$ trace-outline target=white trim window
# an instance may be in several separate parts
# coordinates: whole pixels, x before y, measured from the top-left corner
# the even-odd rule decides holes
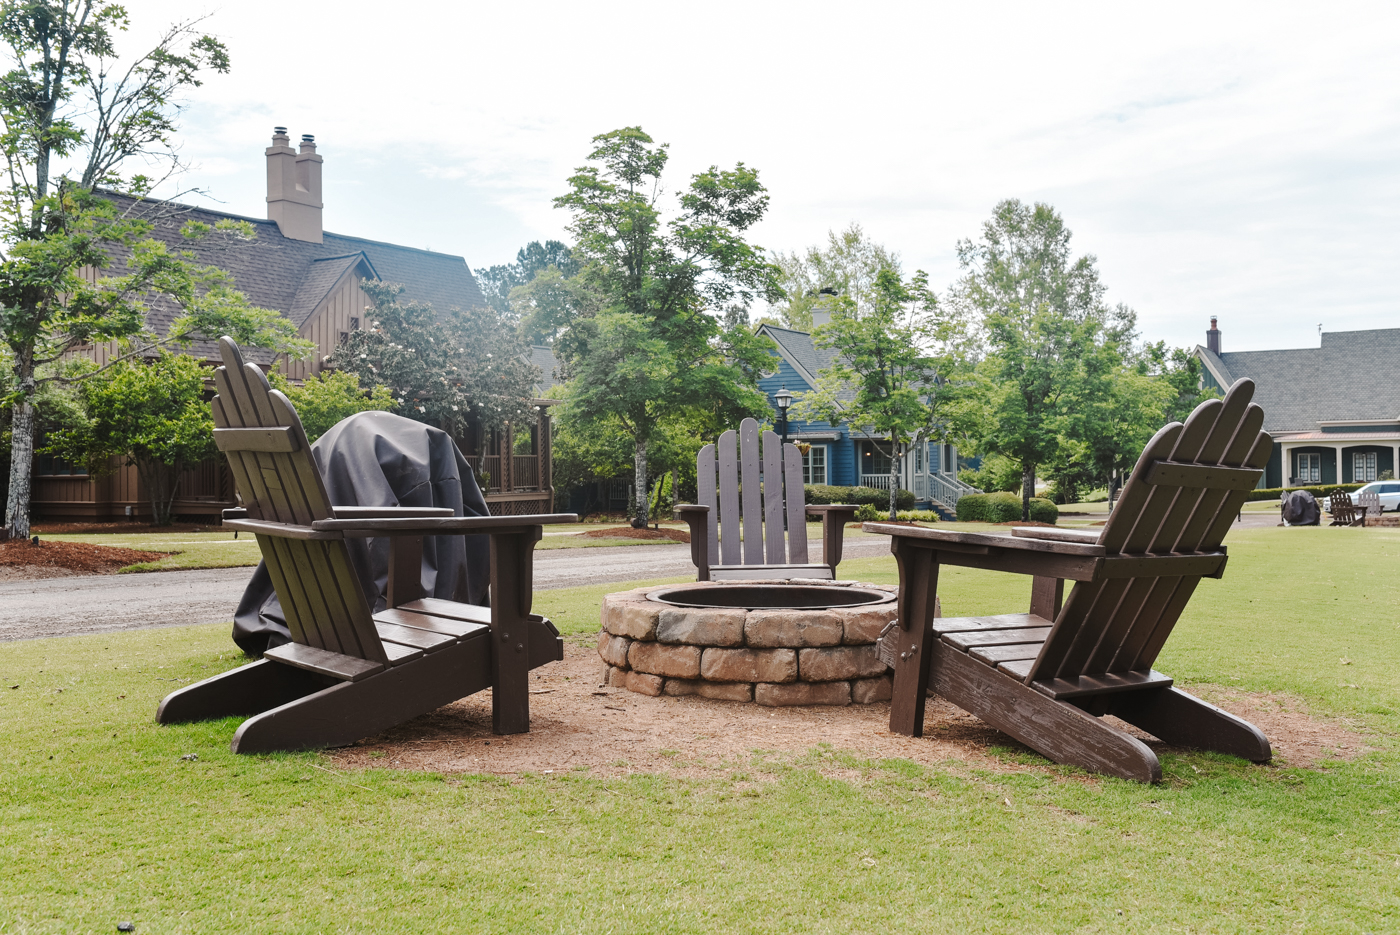
[[[828,483],[827,456],[828,446],[823,444],[812,444],[807,453],[803,455],[803,481],[804,485],[817,484],[824,485]]]
[[[1353,463],[1353,475],[1352,482],[1357,483],[1365,483],[1377,480],[1377,454],[1373,452],[1354,452],[1352,457]]]
[[[1303,483],[1320,483],[1321,479],[1320,460],[1320,453],[1300,453],[1296,455],[1297,461],[1297,479]]]

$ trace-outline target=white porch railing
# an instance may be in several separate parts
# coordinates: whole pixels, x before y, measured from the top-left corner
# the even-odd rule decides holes
[[[883,490],[890,490],[890,475],[887,473],[883,474],[860,474],[860,486]]]

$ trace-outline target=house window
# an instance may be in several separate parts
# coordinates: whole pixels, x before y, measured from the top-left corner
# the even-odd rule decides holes
[[[803,455],[803,484],[820,484],[824,485],[828,483],[827,466],[827,445],[812,445],[807,453]]]
[[[1302,453],[1297,455],[1297,480],[1302,483],[1320,483],[1321,479],[1320,460],[1320,454],[1314,453]]]
[[[891,469],[891,458],[882,452],[872,443],[865,443],[862,450],[860,470],[862,475],[874,475],[889,476]]]
[[[1358,452],[1353,454],[1353,482],[1362,483],[1376,480],[1377,474],[1377,454],[1373,452]]]
[[[923,473],[924,469],[924,462],[925,446],[921,444],[914,448],[914,470],[916,474]]]
[[[87,476],[88,470],[82,465],[73,463],[60,457],[46,454],[37,456],[35,473],[40,476]]]
[[[352,332],[359,329],[359,317],[349,317],[349,327]]]

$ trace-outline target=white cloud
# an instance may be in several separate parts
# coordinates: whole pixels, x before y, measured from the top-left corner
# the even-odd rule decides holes
[[[208,21],[230,46],[235,70],[193,93],[184,151],[199,165],[191,178],[236,213],[263,213],[262,157],[273,124],[316,134],[326,165],[327,228],[462,253],[474,267],[504,261],[527,239],[562,235],[565,218],[550,205],[596,133],[634,123],[673,145],[671,188],[705,165],[742,160],[759,168],[772,193],[772,211],[754,238],[773,249],[799,249],[853,220],[943,283],[957,275],[953,243],[976,232],[995,202],[1006,197],[1050,201],[1066,216],[1079,250],[1096,253],[1113,298],[1138,307],[1146,335],[1194,344],[1214,312],[1234,349],[1308,345],[1320,320],[1330,331],[1396,324],[1392,269],[1397,246],[1400,59],[1392,50],[1398,13],[1391,5],[1054,4],[774,3],[422,4],[396,11],[368,3],[294,4],[241,0]],[[188,4],[159,0],[132,10],[143,36],[188,11]]]

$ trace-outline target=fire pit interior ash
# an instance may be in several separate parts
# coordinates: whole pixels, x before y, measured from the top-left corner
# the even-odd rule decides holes
[[[649,600],[681,607],[702,608],[786,609],[825,609],[887,603],[895,599],[895,595],[889,592],[856,586],[797,584],[773,585],[744,582],[724,585],[688,585],[651,591],[647,596]]]
[[[892,586],[801,579],[793,581],[700,582],[663,588],[642,588],[605,596],[598,653],[607,665],[607,683],[645,694],[690,695],[775,706],[865,703],[889,700],[891,683],[887,668],[878,658],[874,641],[897,613],[896,589]]]

